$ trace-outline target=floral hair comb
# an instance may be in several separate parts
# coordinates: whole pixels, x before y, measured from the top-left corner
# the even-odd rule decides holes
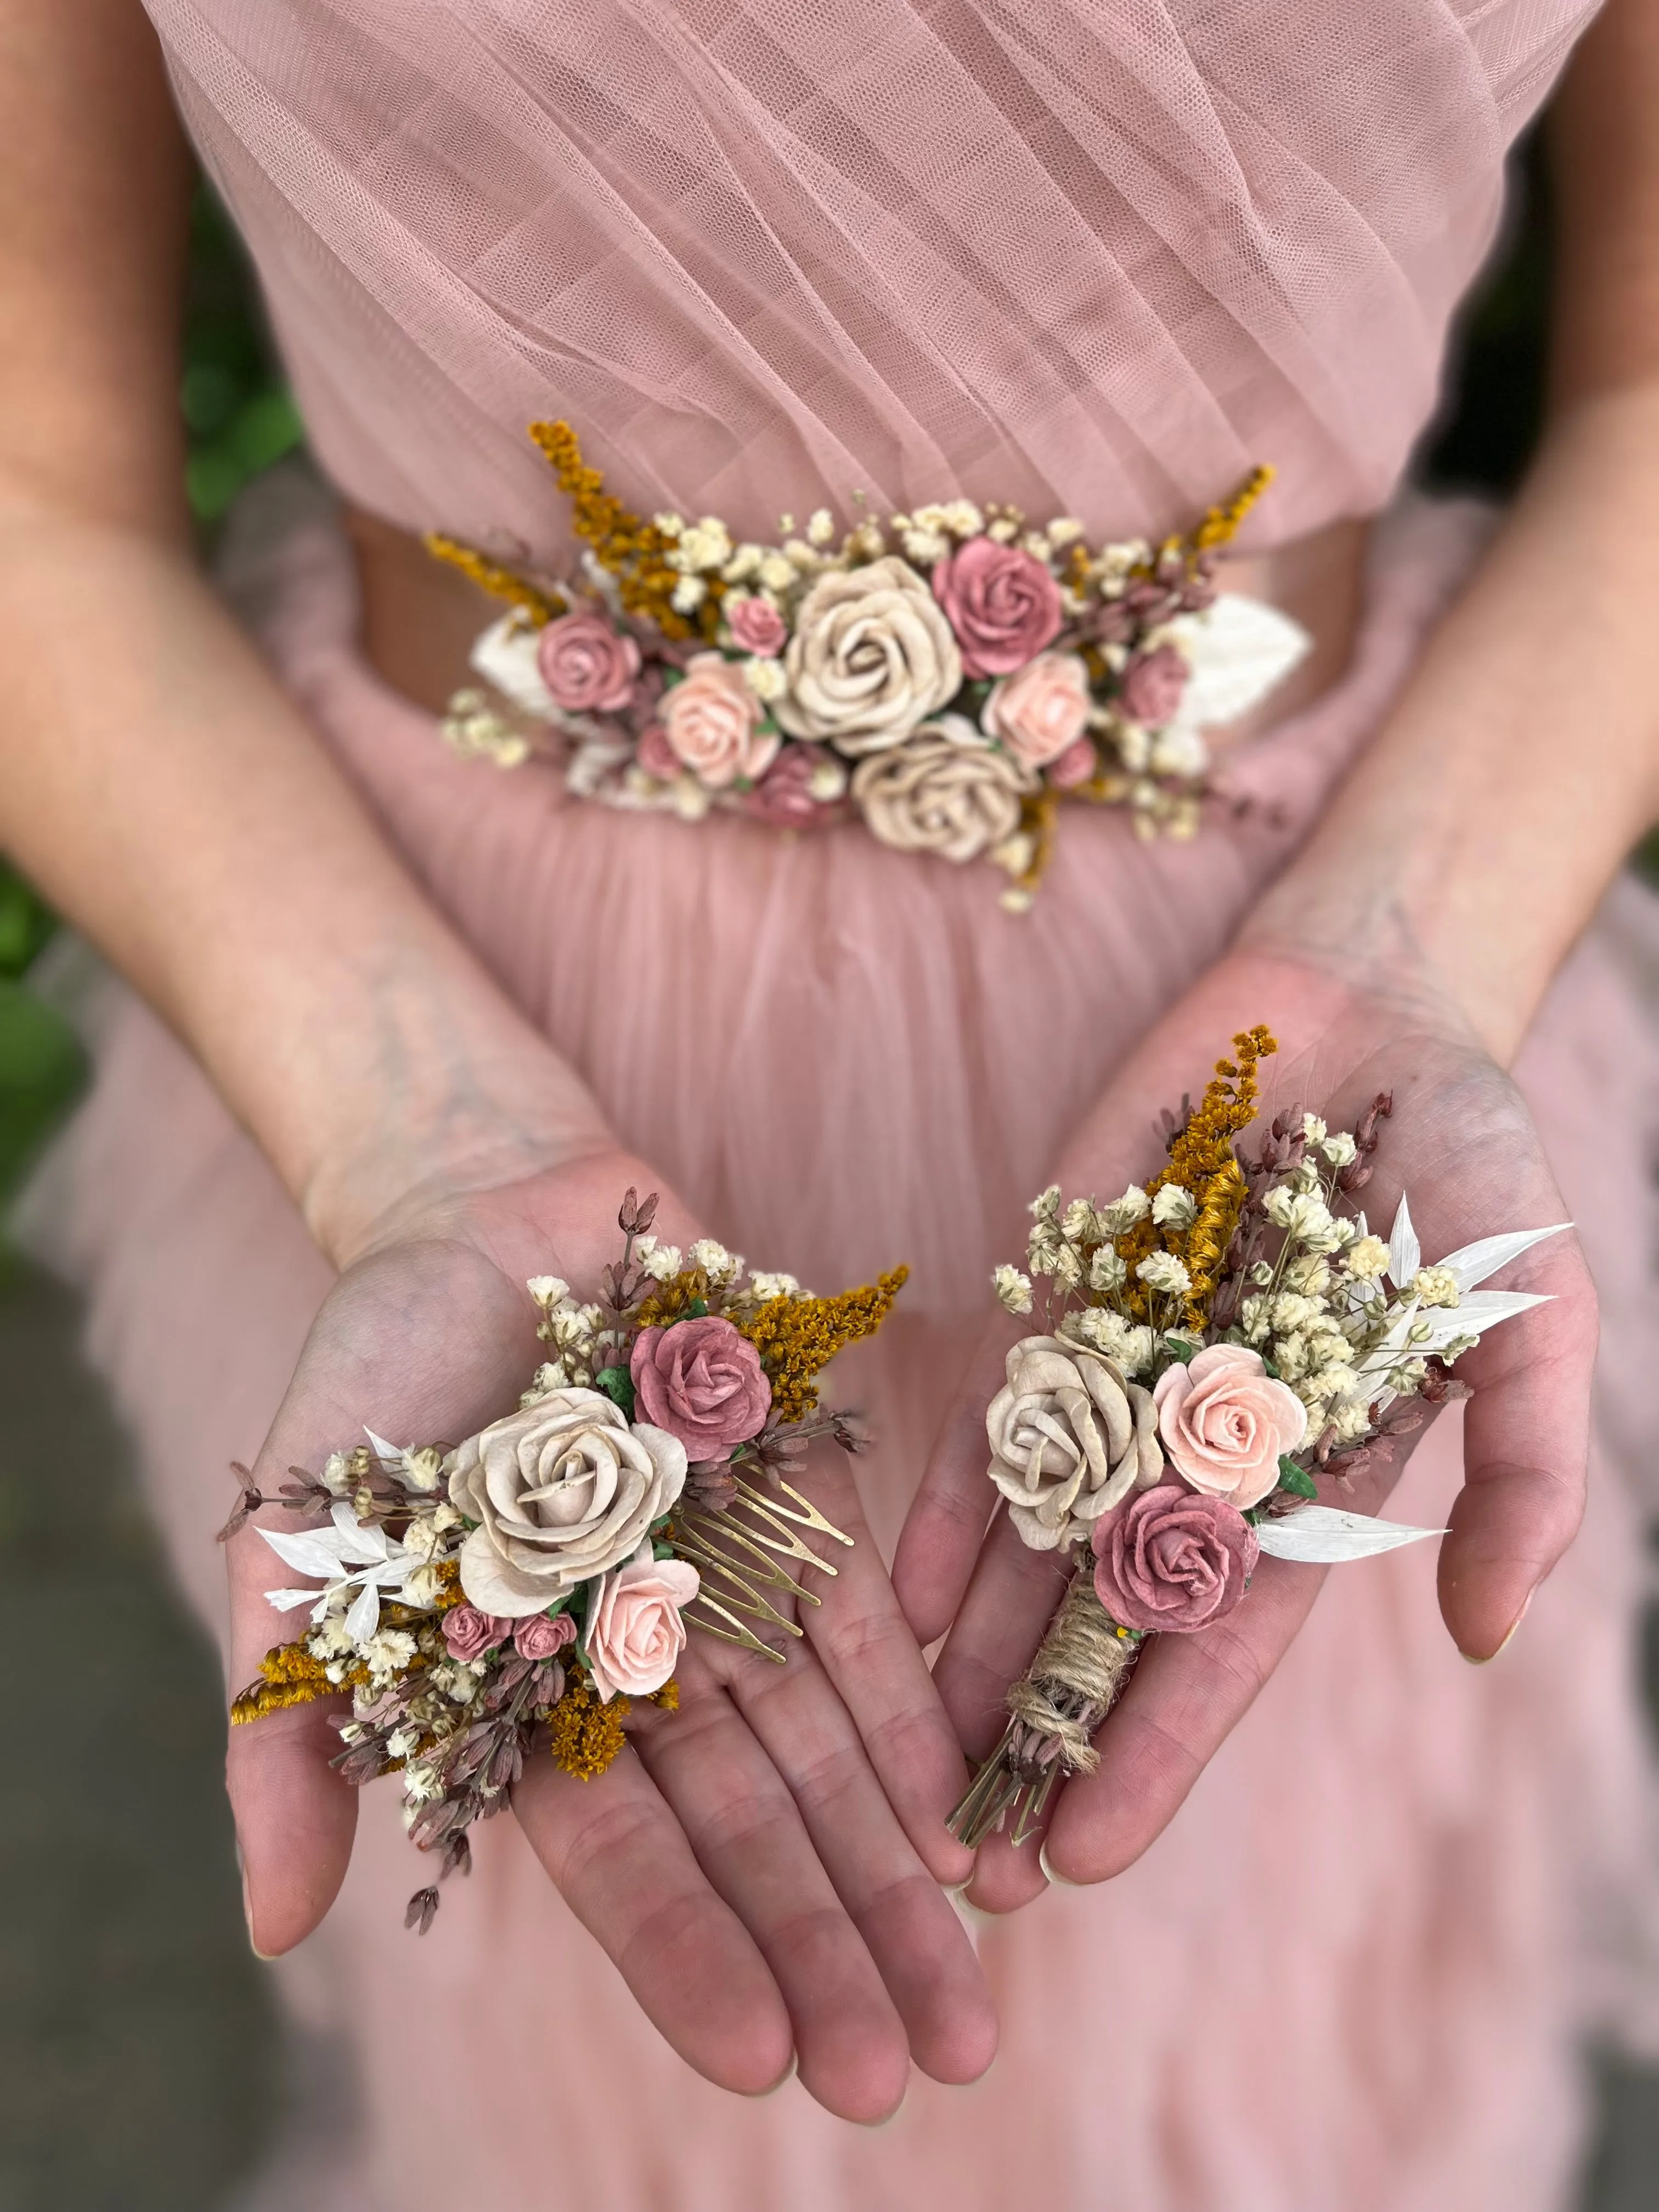
[[[1216,589],[1212,566],[1272,477],[1261,467],[1187,536],[1090,547],[1073,517],[1031,528],[1018,510],[961,501],[860,523],[839,536],[829,510],[781,520],[778,544],[738,542],[719,518],[636,517],[605,490],[566,422],[531,426],[567,495],[585,551],[577,580],[546,579],[437,534],[427,545],[511,606],[477,641],[471,664],[485,685],[456,693],[442,727],[456,750],[510,768],[540,757],[561,765],[571,792],[626,808],[669,811],[691,821],[720,806],[787,830],[856,817],[886,846],[960,862],[983,856],[1011,877],[1002,904],[1026,908],[1048,860],[1061,798],[1127,807],[1142,835],[1194,835],[1206,788],[1206,729],[1235,720],[1267,695],[1308,649],[1305,632],[1269,605]]]
[[[323,1526],[258,1531],[284,1564],[321,1586],[267,1592],[281,1610],[310,1609],[307,1633],[270,1651],[231,1711],[236,1724],[320,1698],[351,1697],[336,1766],[354,1784],[400,1772],[409,1832],[419,1849],[439,1852],[440,1878],[470,1863],[469,1827],[501,1810],[542,1731],[559,1766],[585,1780],[602,1774],[622,1749],[632,1699],[676,1708],[675,1670],[690,1627],[785,1663],[752,1624],[792,1637],[803,1633],[784,1603],[820,1604],[805,1577],[837,1571],[804,1540],[851,1545],[795,1486],[810,1441],[827,1435],[851,1453],[866,1442],[847,1415],[818,1411],[817,1374],[842,1346],[878,1330],[906,1277],[904,1268],[836,1297],[816,1298],[788,1275],[757,1273],[711,1239],[681,1252],[650,1234],[657,1201],[629,1191],[621,1209],[622,1258],[605,1271],[600,1303],[580,1303],[556,1277],[530,1281],[541,1337],[551,1351],[515,1409],[458,1445],[398,1446],[366,1430],[367,1443],[331,1455],[319,1477],[295,1468],[277,1498],[264,1498],[249,1477],[224,1537],[267,1503],[325,1520]],[[424,1933],[440,1902],[435,1885],[411,1898],[406,1921]]]
[[[1148,1636],[1194,1632],[1220,1621],[1243,1601],[1260,1553],[1317,1565],[1352,1560],[1443,1532],[1391,1523],[1320,1503],[1316,1473],[1347,1477],[1386,1439],[1420,1425],[1422,1406],[1468,1395],[1451,1367],[1491,1328],[1543,1302],[1538,1295],[1478,1288],[1503,1266],[1568,1224],[1490,1237],[1425,1267],[1404,1196],[1386,1243],[1346,1205],[1366,1183],[1391,1097],[1380,1094],[1350,1133],[1295,1109],[1275,1118],[1254,1160],[1237,1150],[1237,1135],[1255,1117],[1257,1063],[1277,1047],[1261,1027],[1237,1036],[1195,1111],[1168,1123],[1168,1165],[1104,1207],[1048,1188],[1035,1201],[1026,1272],[1005,1265],[994,1278],[1001,1303],[1017,1315],[1042,1305],[1044,1332],[1015,1346],[987,1416],[991,1478],[1025,1545],[1066,1556],[1073,1576],[1029,1671],[1007,1691],[1006,1733],[951,1817],[953,1832],[974,1847],[1012,1814],[1016,1845],[1038,1824],[1058,1779],[1098,1765],[1091,1737],[1121,1692]]]

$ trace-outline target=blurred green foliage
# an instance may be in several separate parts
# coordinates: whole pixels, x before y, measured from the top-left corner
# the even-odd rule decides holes
[[[296,408],[276,366],[245,252],[217,198],[204,186],[198,191],[192,209],[190,271],[185,307],[180,403],[187,434],[186,488],[198,523],[210,533],[249,480],[301,446],[304,432]]]

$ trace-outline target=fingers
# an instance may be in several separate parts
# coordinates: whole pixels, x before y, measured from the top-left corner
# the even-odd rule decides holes
[[[251,1942],[261,1957],[274,1958],[293,1948],[319,1923],[337,1894],[349,1863],[357,1816],[356,1790],[332,1771],[328,1762],[340,1747],[332,1723],[340,1708],[333,1701],[280,1711],[230,1731],[225,1772],[243,1865],[244,1901]]]
[[[918,1645],[926,1646],[944,1634],[955,1618],[973,1573],[992,1502],[986,1479],[985,1408],[1003,1382],[1006,1349],[1013,1339],[1008,1317],[998,1316],[989,1322],[958,1394],[948,1413],[901,1535],[892,1572],[893,1587]]]
[[[1004,1697],[1009,1686],[1029,1665],[1064,1593],[1071,1570],[1061,1554],[1034,1551],[1024,1545],[1006,1514],[993,1523],[963,1606],[934,1668],[934,1678],[947,1714],[971,1760],[981,1759],[993,1748],[1006,1723]]]
[[[1249,1708],[1299,1630],[1317,1595],[1326,1570],[1263,1559],[1253,1577],[1249,1601],[1219,1626],[1194,1634],[1149,1638],[1125,1693],[1095,1738],[1101,1761],[1096,1772],[1068,1782],[1050,1820],[1044,1847],[1048,1868],[1062,1881],[1089,1883],[1108,1880],[1132,1864],[1166,1827],[1209,1761]]]
[[[849,1459],[842,1453],[825,1449],[811,1480],[811,1492],[822,1512],[854,1540],[851,1550],[814,1538],[815,1548],[835,1571],[833,1577],[808,1571],[804,1580],[820,1603],[799,1606],[798,1618],[852,1725],[906,1838],[936,1883],[958,1884],[971,1873],[972,1856],[952,1838],[945,1824],[969,1778],[962,1747],[864,1521]],[[764,1684],[769,1677],[793,1679],[799,1670],[769,1668],[763,1663],[739,1679]]]
[[[1507,1322],[1458,1366],[1475,1390],[1464,1412],[1464,1480],[1440,1553],[1437,1581],[1443,1616],[1461,1651],[1477,1662],[1494,1656],[1515,1629],[1534,1591],[1571,1542],[1583,1516],[1588,1462],[1591,1380],[1596,1339],[1595,1295],[1576,1240],[1562,1239],[1558,1248],[1544,1247],[1522,1286],[1551,1292],[1553,1304]]]
[[[253,1948],[267,1959],[285,1953],[313,1931],[334,1901],[349,1864],[357,1817],[356,1791],[329,1764],[341,1747],[335,1725],[348,1701],[332,1699],[281,1711],[229,1729],[225,1775],[242,1860],[245,1909]],[[307,1613],[283,1614],[264,1602],[264,1589],[289,1577],[252,1527],[246,1527],[227,1548],[231,1596],[233,1692],[258,1678],[259,1662],[268,1650],[305,1632]]]
[[[784,2078],[793,2050],[789,2014],[773,1974],[743,1923],[705,1877],[680,1825],[631,1751],[598,1780],[585,1783],[561,1772],[546,1755],[531,1757],[514,1793],[514,1811],[542,1863],[574,1913],[611,1958],[641,2008],[677,2052],[708,2081],[741,2094],[760,2094]]]
[[[995,2054],[995,2015],[978,1963],[959,1918],[902,1828],[845,1705],[811,1653],[797,1649],[783,1668],[753,1660],[736,1669],[731,1695],[794,1799],[808,1835],[837,1893],[864,1942],[901,2018],[915,2063],[935,2079],[959,2083],[978,2078]],[[963,1880],[971,1869],[971,1856],[960,1851]]]
[[[689,1654],[680,1670],[681,1703],[672,1725],[653,1729],[639,1747],[641,1757],[709,1882],[742,1921],[769,1969],[793,2026],[802,2085],[839,2117],[869,2123],[887,2117],[902,2100],[908,2075],[909,2051],[903,2027],[872,1956],[813,1848],[790,1790],[723,1689],[696,1656]],[[790,1667],[804,1671],[804,1655],[796,1655]]]

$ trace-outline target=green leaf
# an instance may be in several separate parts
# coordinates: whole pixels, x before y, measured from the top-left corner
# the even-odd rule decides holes
[[[1160,1349],[1170,1360],[1183,1364],[1188,1364],[1203,1346],[1176,1338],[1165,1338]]]
[[[659,1562],[671,1560],[676,1557],[673,1545],[656,1540],[653,1546],[653,1558]]]
[[[594,1386],[617,1404],[629,1419],[633,1419],[635,1402],[635,1387],[629,1369],[619,1365],[612,1365],[599,1370],[594,1377]]]
[[[1279,1488],[1298,1497],[1316,1500],[1318,1494],[1316,1486],[1310,1475],[1289,1456],[1281,1456],[1279,1462]]]
[[[684,1310],[665,1326],[672,1327],[677,1322],[697,1318],[706,1317],[709,1310],[707,1301],[700,1297],[695,1297],[688,1301]]]
[[[1273,1361],[1264,1354],[1262,1358],[1264,1370],[1270,1377],[1276,1380],[1283,1380],[1280,1371]]]

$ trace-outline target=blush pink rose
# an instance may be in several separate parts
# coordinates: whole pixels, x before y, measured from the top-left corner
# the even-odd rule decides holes
[[[771,1391],[756,1349],[727,1319],[708,1316],[640,1330],[629,1357],[638,1418],[684,1443],[690,1458],[705,1461],[724,1457],[734,1445],[756,1437],[763,1426],[771,1405]]]
[[[1305,1438],[1307,1410],[1290,1387],[1267,1375],[1261,1355],[1243,1346],[1218,1344],[1199,1352],[1188,1364],[1171,1366],[1159,1379],[1153,1394],[1161,1439],[1170,1464],[1194,1488],[1226,1499],[1241,1510],[1258,1504],[1278,1486],[1279,1456],[1294,1451]]]
[[[541,631],[537,647],[537,662],[543,681],[557,705],[571,713],[617,712],[629,705],[642,660],[635,640],[617,630],[605,616],[594,611],[580,611],[550,621]]]
[[[788,637],[787,627],[781,612],[769,601],[757,596],[726,599],[722,609],[734,644],[744,652],[766,658],[780,654]]]
[[[1087,669],[1080,657],[1067,652],[1043,653],[993,688],[981,714],[981,726],[988,735],[1000,739],[1024,765],[1035,769],[1065,755],[1084,736],[1091,704]]]
[[[1195,1493],[1177,1484],[1165,1483],[1139,1493],[1097,1523],[1091,1540],[1096,1556],[1095,1588],[1102,1606],[1123,1627],[1148,1632],[1190,1632],[1214,1624],[1231,1612],[1243,1597],[1260,1551],[1255,1534],[1237,1509],[1220,1498]]]
[[[672,782],[681,772],[681,763],[669,741],[666,731],[659,719],[647,724],[639,737],[635,757],[638,766],[648,775],[660,781]]]
[[[781,829],[808,827],[828,816],[831,810],[813,798],[808,787],[824,756],[820,749],[792,744],[786,746],[746,799],[746,811],[769,826]]]
[[[740,667],[715,652],[693,655],[683,680],[665,695],[659,711],[667,742],[680,763],[708,788],[725,788],[740,779],[758,780],[776,755],[781,740],[776,732],[762,732],[763,704],[745,679]]]
[[[1091,740],[1085,737],[1077,739],[1047,767],[1048,781],[1059,790],[1072,790],[1086,782],[1096,774],[1098,765],[1097,750]]]
[[[697,1596],[701,1580],[696,1568],[678,1560],[656,1561],[646,1544],[626,1565],[605,1576],[591,1593],[584,1641],[587,1665],[602,1703],[616,1695],[646,1696],[661,1688],[672,1675],[688,1637],[681,1611]]]
[[[513,1637],[515,1651],[525,1659],[540,1662],[552,1657],[576,1638],[575,1624],[564,1612],[550,1618],[545,1613],[526,1616],[517,1622]]]
[[[1168,724],[1178,712],[1189,676],[1187,663],[1176,647],[1165,645],[1131,659],[1123,673],[1118,702],[1126,717],[1154,730]]]
[[[454,1658],[468,1661],[477,1659],[501,1644],[514,1632],[514,1623],[511,1619],[491,1615],[465,1601],[444,1613],[442,1626],[447,1648]]]
[[[1063,624],[1064,610],[1058,585],[1046,567],[1031,554],[982,535],[970,539],[933,568],[933,588],[959,645],[963,672],[969,678],[1005,676],[1020,668],[1052,641]]]

